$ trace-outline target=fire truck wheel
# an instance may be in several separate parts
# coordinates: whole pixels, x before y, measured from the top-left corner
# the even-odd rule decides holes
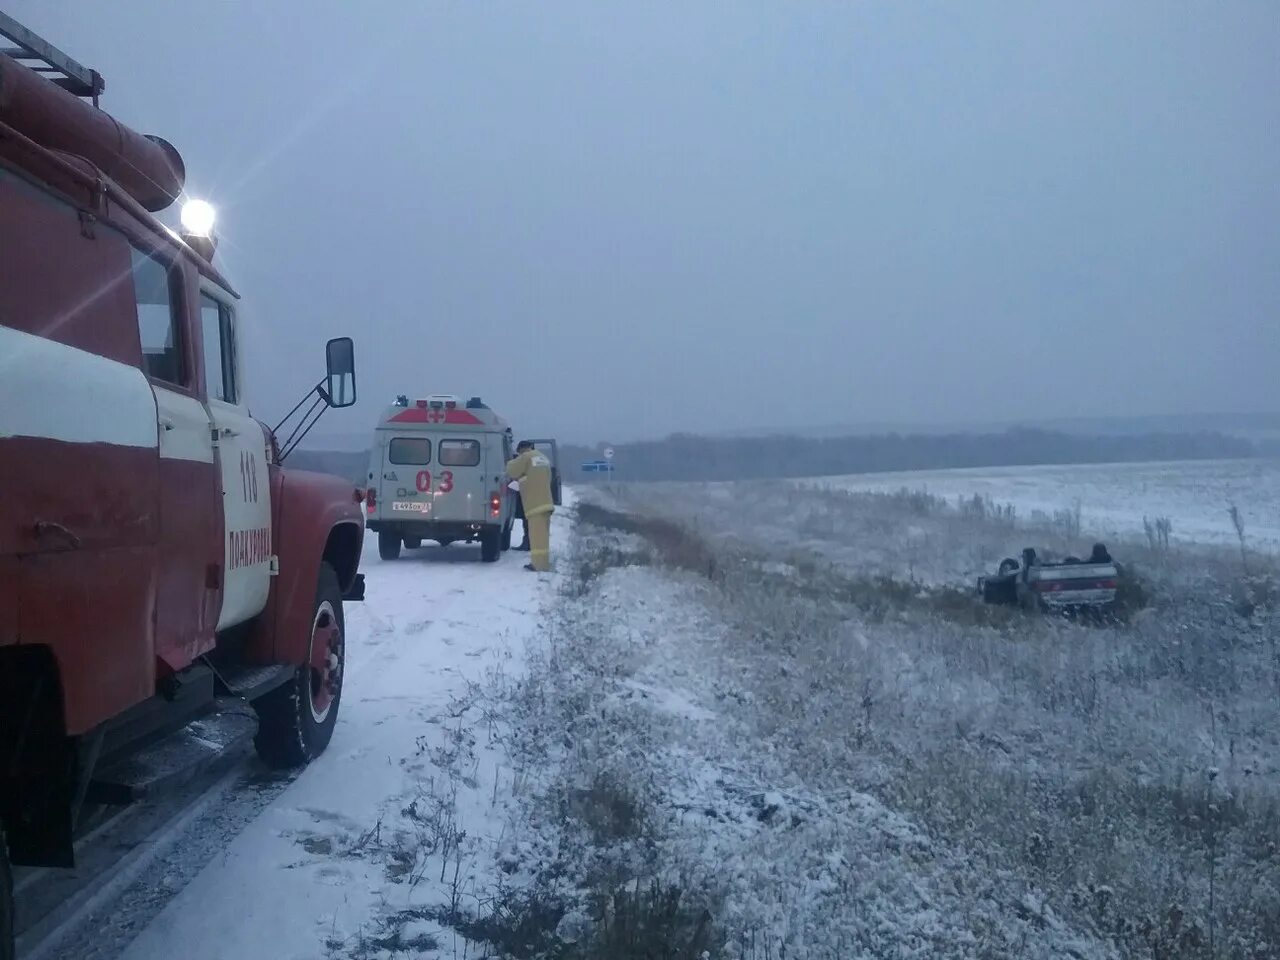
[[[0,960],[14,960],[15,952],[13,914],[13,897],[12,877],[8,859],[7,842],[2,829],[0,829]]]
[[[502,528],[502,532],[500,540],[500,549],[503,551],[509,551],[511,548],[512,532],[514,524],[513,521],[508,521],[506,525]]]
[[[403,541],[404,547],[408,549],[417,549],[421,547],[422,541],[421,537],[405,537]]]
[[[480,535],[481,551],[481,558],[483,562],[490,563],[498,561],[501,551],[500,546],[501,532],[500,528],[490,526],[484,528]]]
[[[400,555],[402,541],[399,535],[390,531],[383,530],[378,533],[379,554],[382,560],[387,561],[398,559]]]
[[[320,568],[307,662],[298,667],[293,679],[254,702],[260,723],[254,743],[260,756],[269,766],[277,768],[302,766],[322,753],[330,741],[338,713],[345,667],[345,631],[341,590],[336,572],[328,563],[322,563]]]

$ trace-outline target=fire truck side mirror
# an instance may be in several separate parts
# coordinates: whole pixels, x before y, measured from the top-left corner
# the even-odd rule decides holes
[[[326,348],[326,359],[327,369],[325,390],[326,394],[326,401],[330,407],[339,408],[349,407],[355,403],[357,394],[356,387],[353,340],[348,337],[329,339]]]

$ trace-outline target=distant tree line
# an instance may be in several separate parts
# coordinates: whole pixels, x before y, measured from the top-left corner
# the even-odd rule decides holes
[[[618,475],[627,480],[709,481],[834,475],[950,468],[1207,459],[1241,459],[1271,454],[1247,440],[1213,432],[1091,436],[1021,427],[998,433],[890,434],[819,438],[772,435],[755,438],[730,438],[675,434],[660,440],[614,445]],[[368,453],[297,450],[289,459],[292,466],[335,474],[363,485],[367,477]],[[580,463],[600,459],[600,448],[563,444],[560,449],[563,472],[570,483],[580,474]]]
[[[614,445],[617,473],[629,480],[675,480],[688,481],[777,478],[971,467],[1176,460],[1249,458],[1259,454],[1251,441],[1212,432],[1090,436],[1035,429],[1013,429],[1000,433],[896,434],[817,438],[774,435],[752,438],[726,438],[676,434],[660,440]],[[561,448],[567,474],[578,471],[580,462],[599,459],[599,448],[568,446]]]

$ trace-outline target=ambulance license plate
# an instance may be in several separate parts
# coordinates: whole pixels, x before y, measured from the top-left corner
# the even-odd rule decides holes
[[[429,508],[429,503],[425,502],[393,502],[392,507],[392,511],[427,513]]]

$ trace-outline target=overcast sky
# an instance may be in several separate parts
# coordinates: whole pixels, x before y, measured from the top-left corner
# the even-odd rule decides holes
[[[169,138],[185,156],[189,188],[220,208],[221,262],[246,299],[251,397],[256,414],[274,422],[319,375],[327,336],[354,335],[363,403],[326,419],[326,431],[362,431],[397,392],[481,394],[526,433],[618,440],[676,432],[876,421],[965,421],[1040,415],[1280,410],[1280,3],[1068,2],[619,3],[233,2],[2,0],[3,8],[108,79],[104,106],[134,127]]]

